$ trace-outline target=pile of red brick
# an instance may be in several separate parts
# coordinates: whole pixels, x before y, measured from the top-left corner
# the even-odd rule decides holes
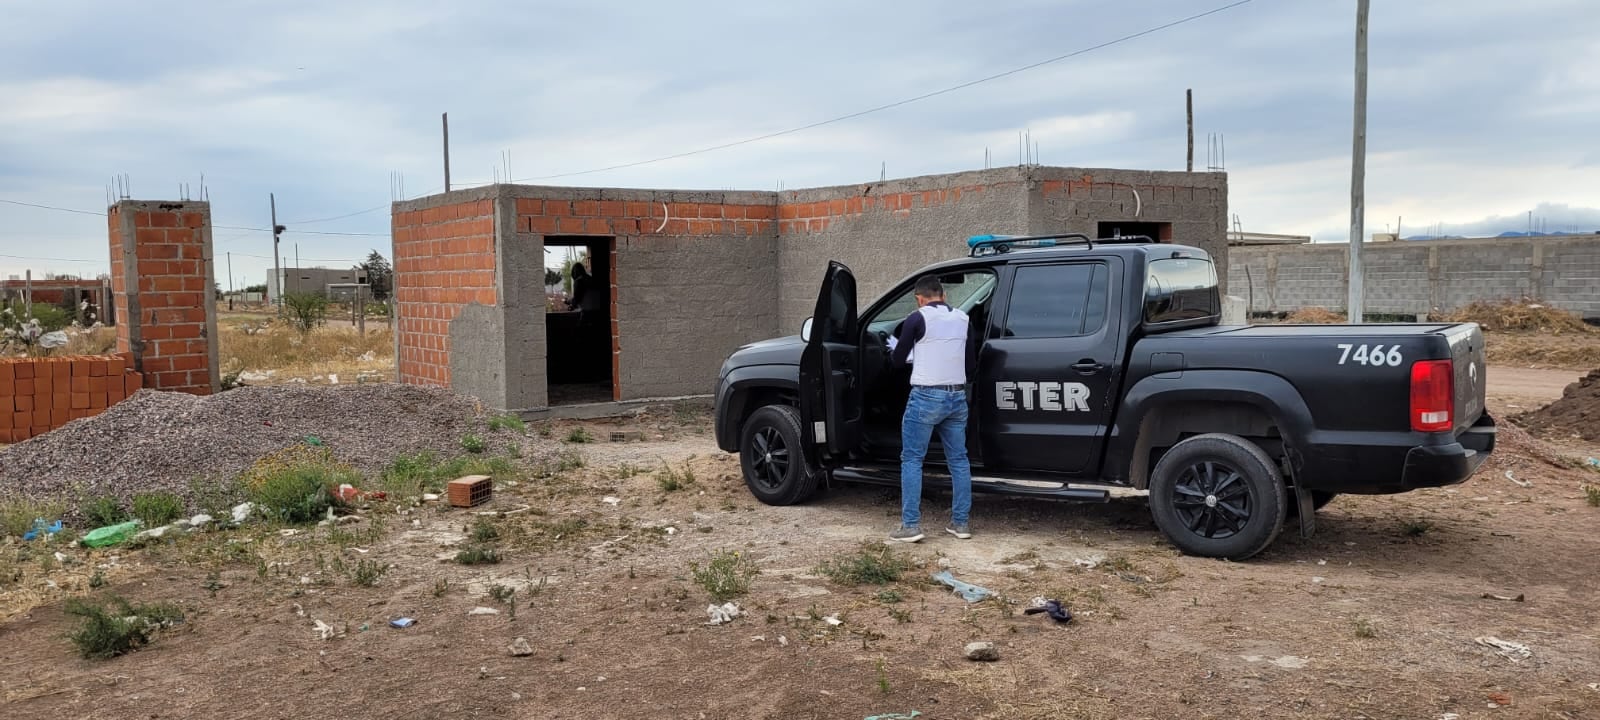
[[[76,419],[93,416],[136,392],[143,384],[143,375],[132,370],[132,363],[126,355],[85,356],[0,359],[0,443],[19,442],[44,433]]]

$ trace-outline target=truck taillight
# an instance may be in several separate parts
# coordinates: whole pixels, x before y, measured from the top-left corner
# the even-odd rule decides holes
[[[1439,432],[1451,430],[1453,424],[1452,412],[1453,406],[1453,368],[1451,359],[1417,361],[1412,365],[1410,391],[1410,421],[1412,429],[1419,432]]]

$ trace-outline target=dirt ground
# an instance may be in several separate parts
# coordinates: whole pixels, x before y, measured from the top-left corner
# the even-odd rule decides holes
[[[1551,448],[1510,427],[1489,464],[1462,486],[1386,497],[1341,497],[1318,514],[1318,534],[1302,540],[1290,529],[1263,555],[1242,564],[1180,556],[1163,541],[1138,495],[1089,506],[978,495],[971,541],[942,535],[894,550],[922,565],[888,586],[845,587],[818,575],[818,565],[879,544],[898,516],[895,494],[878,488],[836,488],[797,508],[763,507],[742,487],[736,459],[714,449],[702,410],[681,409],[634,420],[583,423],[601,442],[570,445],[586,463],[553,478],[500,486],[491,505],[470,511],[427,504],[400,513],[378,504],[345,531],[309,530],[286,538],[273,526],[195,535],[141,550],[65,551],[71,561],[49,577],[70,587],[98,568],[112,591],[138,601],[177,601],[189,617],[145,649],[107,661],[82,660],[63,636],[71,626],[58,601],[34,607],[0,623],[0,716],[23,718],[399,717],[404,718],[853,718],[918,711],[921,718],[1600,718],[1600,509],[1585,504],[1582,486],[1600,477],[1571,458],[1597,448]],[[732,624],[707,625],[708,596],[691,578],[690,565],[721,549],[743,551],[762,568]],[[1491,370],[1492,409],[1559,397],[1564,376]],[[477,514],[492,511],[505,561],[468,567],[445,560],[463,546]],[[925,579],[941,566],[1002,596],[972,605]],[[1020,612],[1036,595],[1062,600],[1077,616],[1068,626]],[[390,566],[374,587],[356,586],[339,570],[373,558]],[[961,649],[972,640],[997,643],[998,662],[971,663]],[[1476,640],[1490,637],[1527,646],[1529,657],[1508,657]],[[924,503],[933,528],[947,518],[946,498]],[[642,430],[644,442],[604,443],[618,429]],[[506,648],[520,636],[534,648],[531,656],[513,657]],[[513,589],[512,606],[489,595],[495,586]],[[405,630],[387,624],[402,615],[419,621]],[[552,438],[568,438],[571,424],[549,428]],[[338,633],[319,640],[316,620]]]

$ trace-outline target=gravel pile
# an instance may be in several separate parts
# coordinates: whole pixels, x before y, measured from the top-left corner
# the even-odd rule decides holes
[[[187,497],[194,480],[233,478],[264,456],[306,442],[307,435],[321,439],[338,459],[367,473],[379,470],[400,454],[428,450],[449,456],[459,453],[462,434],[481,429],[473,400],[443,390],[395,384],[377,383],[330,387],[293,386],[245,387],[204,398],[182,393],[143,391],[96,416],[73,422],[47,434],[0,450],[0,494],[75,503],[79,498],[106,495],[125,500],[140,492],[167,490]]]

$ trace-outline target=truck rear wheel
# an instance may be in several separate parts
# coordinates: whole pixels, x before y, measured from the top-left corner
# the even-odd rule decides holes
[[[783,405],[769,405],[756,410],[741,428],[740,453],[742,470],[747,486],[758,500],[769,505],[791,505],[808,499],[816,491],[818,476],[808,465],[803,452],[799,413],[794,407]]]
[[[1239,560],[1247,559],[1267,547],[1280,532],[1287,514],[1287,492],[1280,471],[1258,446],[1234,435],[1207,434],[1184,439],[1164,454],[1151,475],[1149,499],[1155,522],[1166,537],[1185,554]]]

